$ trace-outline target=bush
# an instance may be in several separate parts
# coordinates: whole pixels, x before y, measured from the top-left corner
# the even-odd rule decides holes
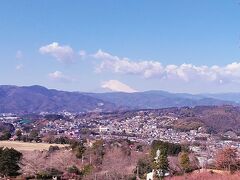
[[[82,175],[82,172],[74,165],[70,167],[69,167],[67,171],[69,172],[67,173],[71,173],[77,175]]]
[[[61,136],[61,137],[55,139],[54,142],[54,143],[59,144],[70,144],[71,140],[67,137],[65,137]]]
[[[37,173],[37,179],[48,179],[53,177],[54,176],[60,176],[64,173],[54,168],[49,168],[41,172]]]
[[[92,170],[93,170],[93,166],[89,164],[87,166],[86,164],[83,168],[82,173],[84,176],[91,174]]]
[[[137,145],[136,150],[136,151],[143,152],[143,146],[141,145]]]
[[[151,160],[147,158],[142,158],[144,159],[139,159],[137,163],[138,172],[140,177],[140,178],[144,178],[144,175],[152,171],[151,164]],[[135,169],[135,175],[136,173],[137,169],[136,171]]]
[[[51,153],[55,151],[59,150],[61,149],[57,146],[51,146],[53,145],[50,146],[48,151]]]

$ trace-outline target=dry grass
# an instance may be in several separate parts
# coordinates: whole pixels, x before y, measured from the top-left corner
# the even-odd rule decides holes
[[[168,178],[165,179],[170,180],[187,180],[185,179],[190,180],[239,180],[240,178],[240,173],[231,174],[227,173],[223,174],[214,173],[204,172],[202,173],[195,173],[183,176],[179,176]]]
[[[48,150],[51,145],[53,146],[55,145],[61,147],[59,148],[69,146],[67,145],[54,144],[42,143],[31,143],[27,142],[11,141],[0,141],[0,147],[4,147],[13,148],[19,151],[26,151],[43,150]]]

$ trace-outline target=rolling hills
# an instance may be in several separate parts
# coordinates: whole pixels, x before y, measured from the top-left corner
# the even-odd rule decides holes
[[[106,102],[102,100],[76,92],[70,92],[53,90],[49,89],[39,86],[21,87],[13,86],[0,86],[0,112],[26,113],[49,112],[57,112],[64,111],[77,112],[81,112],[99,110],[107,111],[108,110],[112,110],[115,106],[114,104]]]
[[[195,95],[184,93],[171,93],[163,91],[151,91],[131,93],[116,92],[104,93],[91,93],[71,92],[48,89],[44,87],[35,85],[36,86],[24,86],[20,87],[18,86],[0,85],[0,113],[12,112],[15,113],[27,113],[50,112],[58,112],[62,111],[77,112],[100,111],[110,111],[132,109],[154,109],[172,107],[181,107],[188,106],[192,107],[196,106],[205,105],[209,106],[216,105],[238,105],[236,97],[235,102],[233,97],[224,99],[224,97],[230,97],[230,95],[224,96],[209,94],[211,95],[202,95],[204,94]]]

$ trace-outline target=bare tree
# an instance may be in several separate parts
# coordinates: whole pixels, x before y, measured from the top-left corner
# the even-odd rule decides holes
[[[228,147],[227,148],[223,148],[225,149],[219,151],[216,156],[216,163],[217,167],[222,168],[229,171],[233,171],[237,169],[238,162],[239,160],[237,154],[237,150],[236,148]]]

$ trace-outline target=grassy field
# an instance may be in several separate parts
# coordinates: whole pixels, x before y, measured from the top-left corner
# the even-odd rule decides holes
[[[54,144],[42,143],[30,143],[26,142],[10,141],[0,141],[0,147],[4,147],[13,148],[19,151],[26,151],[43,150],[48,150],[51,145],[55,145],[61,147],[59,148],[69,146],[67,145]]]

